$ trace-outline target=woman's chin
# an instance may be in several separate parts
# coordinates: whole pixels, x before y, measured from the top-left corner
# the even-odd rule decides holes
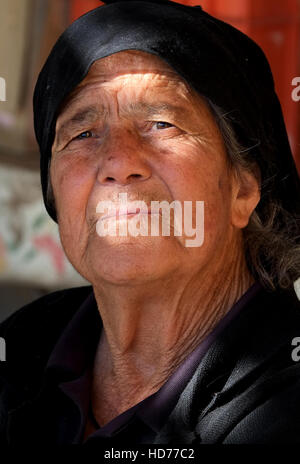
[[[103,246],[94,247],[89,253],[89,266],[88,273],[94,276],[93,280],[97,278],[117,284],[129,284],[140,283],[160,278],[166,273],[168,273],[175,264],[174,260],[176,256],[172,248],[177,245],[166,244],[165,237],[106,237]]]

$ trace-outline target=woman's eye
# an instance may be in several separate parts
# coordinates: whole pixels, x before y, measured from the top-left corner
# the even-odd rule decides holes
[[[79,135],[75,137],[75,139],[80,140],[86,139],[92,137],[92,132],[90,131],[85,131],[79,134]]]
[[[174,127],[173,125],[167,122],[162,121],[159,121],[155,122],[155,124],[156,128],[160,130],[161,129],[165,129],[170,127]]]

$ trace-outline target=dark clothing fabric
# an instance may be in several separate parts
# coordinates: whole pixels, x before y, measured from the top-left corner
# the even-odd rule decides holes
[[[111,423],[96,432],[85,442],[126,443],[202,444],[211,443],[300,443],[300,364],[292,360],[292,340],[300,335],[300,304],[294,292],[280,291],[272,293],[254,286],[250,291],[250,298],[240,300],[219,325],[205,348],[201,344],[179,368],[174,378],[174,391],[171,377],[157,395],[153,395],[125,413],[124,428],[118,417],[116,427]],[[90,380],[91,355],[95,350],[101,328],[101,320],[95,307],[92,303],[91,287],[83,287],[54,293],[40,299],[21,309],[0,325],[0,335],[6,339],[7,360],[0,363],[0,443],[15,445],[80,443],[89,407],[89,398],[86,394]],[[148,400],[157,411],[156,399],[166,407],[155,416],[147,405]],[[89,336],[76,340],[75,326],[79,324],[82,335],[88,330]],[[74,337],[72,346],[69,337]],[[140,408],[139,414],[132,413]],[[184,372],[180,378],[180,368]]]
[[[260,168],[262,179],[262,192],[261,199],[256,209],[263,223],[268,211],[270,201],[280,204],[294,216],[300,213],[300,183],[289,144],[280,105],[274,89],[273,77],[267,60],[259,46],[240,31],[208,14],[199,7],[187,6],[169,1],[133,0],[112,3],[95,9],[78,19],[64,32],[55,45],[41,72],[35,89],[34,100],[35,131],[41,154],[41,178],[45,204],[50,216],[56,220],[56,212],[53,204],[47,200],[48,168],[55,131],[56,119],[62,104],[71,91],[82,81],[95,61],[121,51],[134,49],[156,55],[166,62],[194,89],[222,109],[244,149],[244,157],[250,161],[256,161]],[[284,225],[284,219],[278,216],[276,225]],[[296,236],[299,229],[295,220]]]
[[[162,387],[154,394],[142,401],[97,430],[87,441],[99,437],[112,437],[119,441],[128,435],[128,426],[130,429],[131,441],[137,443],[151,443],[164,424],[175,405],[182,391],[190,379],[208,348],[218,335],[226,326],[261,289],[260,283],[256,283],[246,292],[206,338],[188,356]],[[102,328],[101,320],[93,292],[82,304],[62,334],[47,363],[46,370],[57,370],[59,374],[68,373],[75,379],[63,383],[59,383],[59,376],[57,376],[57,383],[59,387],[76,405],[80,413],[80,419],[77,432],[72,443],[81,443],[88,415],[92,413],[89,402],[92,377],[92,370],[95,351]]]

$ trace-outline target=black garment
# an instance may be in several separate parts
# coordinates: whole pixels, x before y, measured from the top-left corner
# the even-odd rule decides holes
[[[100,428],[88,438],[86,442],[100,438],[113,438],[113,442],[152,443],[156,435],[161,429],[178,400],[180,395],[196,369],[209,347],[220,333],[261,289],[261,285],[257,282],[250,287],[225,316],[199,345],[192,351],[172,374],[158,391],[118,416],[104,426]],[[98,343],[102,324],[93,291],[90,296],[85,300],[65,329],[54,348],[47,363],[46,370],[57,372],[56,378],[59,388],[74,402],[80,413],[80,419],[77,423],[78,427],[72,443],[81,443],[89,411],[93,420],[89,403],[92,375],[92,368],[94,363],[95,349]],[[68,372],[73,379],[63,383],[59,380]],[[77,424],[74,423],[74,431]]]
[[[294,292],[280,292],[270,293],[261,289],[215,338],[180,397],[174,409],[163,428],[155,437],[148,437],[156,443],[300,443],[300,364],[293,361],[291,355],[293,338],[300,335],[300,304]],[[74,443],[74,424],[78,426],[79,411],[58,386],[57,380],[67,382],[74,379],[74,372],[65,368],[70,354],[65,350],[65,361],[53,359],[53,349],[65,327],[91,292],[90,286],[54,293],[38,300],[20,310],[0,325],[0,336],[5,337],[7,348],[7,361],[0,363],[0,444],[39,444]],[[93,324],[89,324],[90,336],[86,341],[92,353],[99,333],[99,319]],[[123,437],[128,445],[138,426],[135,422],[133,431],[127,423],[126,433]],[[85,365],[87,354],[78,347],[77,359],[79,364]],[[51,359],[51,369],[44,369]],[[77,393],[84,391],[80,387]]]
[[[45,204],[50,216],[56,220],[55,206],[47,201],[48,168],[55,131],[56,119],[62,104],[71,91],[82,81],[95,61],[121,51],[134,49],[156,55],[166,62],[194,89],[222,109],[233,128],[237,138],[244,148],[244,156],[249,161],[255,161],[261,169],[262,191],[261,199],[256,209],[262,221],[269,215],[269,202],[277,202],[294,216],[300,213],[300,183],[291,152],[279,102],[275,92],[272,74],[267,60],[259,46],[237,29],[209,15],[199,7],[191,7],[169,1],[129,0],[112,3],[95,9],[78,19],[64,32],[55,45],[41,72],[35,89],[34,100],[35,131],[41,154],[41,178]],[[277,226],[285,225],[285,219],[277,216]],[[299,235],[299,225],[295,224],[295,236]]]

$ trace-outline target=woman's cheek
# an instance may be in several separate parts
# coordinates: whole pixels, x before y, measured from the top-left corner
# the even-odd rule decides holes
[[[84,213],[89,194],[95,181],[96,174],[96,170],[92,163],[88,162],[87,157],[77,157],[77,159],[72,161],[65,159],[66,160],[61,159],[51,167],[51,176],[57,210],[58,214],[62,213],[65,215],[75,214],[77,217],[79,212]]]

